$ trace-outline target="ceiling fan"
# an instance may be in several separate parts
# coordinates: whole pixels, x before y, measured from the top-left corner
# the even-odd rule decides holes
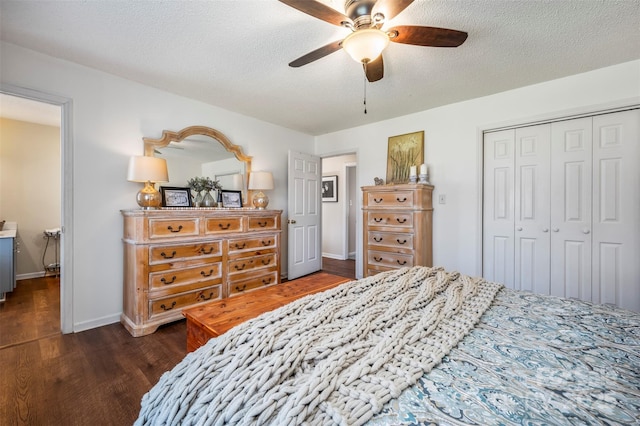
[[[355,60],[363,64],[365,74],[368,82],[374,82],[383,78],[384,70],[382,52],[387,46],[391,42],[422,46],[441,47],[456,47],[462,44],[468,36],[467,32],[433,27],[403,25],[381,30],[385,23],[393,18],[411,4],[415,0],[345,0],[345,15],[326,5],[316,0],[278,0],[283,3],[309,15],[335,25],[350,28],[353,32],[345,38],[328,44],[300,57],[288,64],[292,67],[300,67],[326,56],[342,48]]]

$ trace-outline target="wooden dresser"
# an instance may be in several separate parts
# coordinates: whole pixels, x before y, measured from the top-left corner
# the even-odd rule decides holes
[[[384,271],[405,267],[418,266],[432,266],[432,217],[433,213],[432,196],[433,186],[422,184],[401,184],[399,185],[373,186],[362,187],[363,195],[363,260],[364,264],[363,271],[365,277]]]
[[[121,210],[124,220],[124,298],[121,322],[133,336],[142,336],[154,332],[159,325],[183,318],[181,310],[200,304],[245,293],[255,289],[280,283],[281,210],[183,208],[178,209],[144,210]]]

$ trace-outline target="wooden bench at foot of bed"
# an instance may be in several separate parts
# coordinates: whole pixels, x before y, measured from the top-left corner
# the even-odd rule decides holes
[[[291,281],[216,301],[182,311],[187,321],[187,351],[191,352],[203,345],[211,338],[219,336],[240,323],[256,317],[265,312],[271,311],[305,296],[327,290],[349,281],[350,279],[325,273],[316,273]]]

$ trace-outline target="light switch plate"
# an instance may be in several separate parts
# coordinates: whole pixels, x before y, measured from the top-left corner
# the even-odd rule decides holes
[[[446,204],[446,195],[444,194],[440,194],[438,198],[439,202],[439,204]]]

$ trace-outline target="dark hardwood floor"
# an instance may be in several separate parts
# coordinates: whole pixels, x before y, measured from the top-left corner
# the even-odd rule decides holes
[[[0,308],[0,338],[4,338],[4,332],[12,334],[12,342],[0,346],[0,425],[131,425],[137,417],[142,396],[156,383],[161,375],[175,366],[186,354],[186,325],[184,320],[163,326],[149,336],[134,338],[118,323],[78,333],[63,335],[59,332],[59,285],[56,297],[39,292],[46,288],[52,293],[56,293],[55,278],[41,278],[29,283],[20,280],[16,290]],[[322,271],[355,279],[355,261],[339,261],[324,258]]]

